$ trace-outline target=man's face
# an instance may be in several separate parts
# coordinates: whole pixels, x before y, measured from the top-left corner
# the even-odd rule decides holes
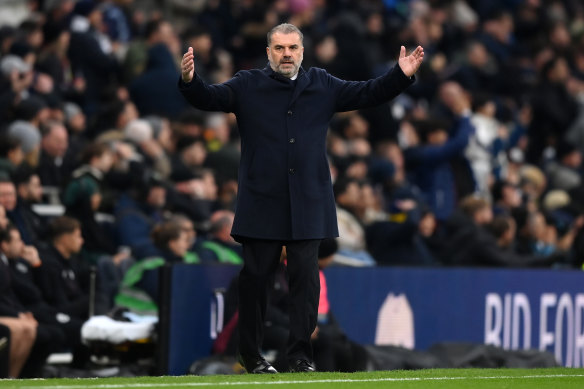
[[[284,34],[276,31],[272,36],[270,46],[266,49],[269,62],[272,69],[285,77],[290,78],[297,74],[302,62],[304,49],[299,35],[295,33]]]
[[[39,176],[35,174],[35,175],[31,176],[28,182],[23,183],[19,184],[18,191],[19,195],[26,201],[36,203],[41,202],[42,198],[42,188]]]
[[[181,224],[181,229],[186,235],[189,242],[189,248],[195,244],[196,240],[196,231],[193,224],[190,220],[184,220]]]
[[[16,190],[14,184],[11,182],[2,182],[0,185],[0,205],[2,205],[6,211],[12,211],[16,207],[17,201]]]
[[[191,242],[187,233],[182,230],[178,238],[169,242],[169,249],[176,255],[180,257],[184,257],[191,245]]]
[[[105,173],[109,172],[111,169],[113,165],[114,161],[114,156],[112,152],[108,151],[106,151],[100,156],[96,162],[95,167],[96,167],[101,171]]]
[[[10,259],[14,259],[20,257],[21,254],[24,247],[24,243],[21,238],[19,231],[13,228],[10,232],[10,241],[1,243],[2,252]]]
[[[72,254],[76,254],[80,252],[83,244],[84,240],[82,236],[81,229],[77,228],[72,233],[64,234],[61,238],[66,247],[67,251]]]
[[[43,137],[42,142],[42,148],[49,156],[54,157],[64,157],[68,147],[68,135],[67,131],[64,126],[54,126],[48,134]]]
[[[151,206],[155,208],[163,208],[166,202],[166,189],[161,186],[155,186],[150,188],[147,199],[147,203]]]

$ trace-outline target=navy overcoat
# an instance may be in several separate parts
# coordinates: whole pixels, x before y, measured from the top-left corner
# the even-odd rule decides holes
[[[238,179],[239,185],[235,218],[232,230],[233,237],[248,237],[260,239],[291,240],[331,238],[338,236],[336,212],[329,167],[326,155],[326,135],[330,119],[335,112],[347,111],[374,106],[394,98],[413,82],[413,78],[408,78],[397,65],[384,75],[365,82],[343,81],[318,68],[300,69],[297,80],[293,81],[275,72],[268,66],[264,69],[240,71],[230,80],[221,84],[207,85],[196,73],[190,84],[179,80],[179,88],[190,104],[201,110],[232,112],[236,115],[240,134],[242,151]]]

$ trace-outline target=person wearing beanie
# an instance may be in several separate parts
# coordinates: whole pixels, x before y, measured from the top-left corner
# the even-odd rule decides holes
[[[11,73],[15,71],[20,74],[28,73],[32,68],[29,64],[22,60],[22,58],[16,55],[12,54],[7,55],[3,56],[0,62],[0,71],[4,77],[9,77]]]
[[[146,164],[154,170],[157,174],[163,178],[167,178],[171,172],[171,162],[164,149],[154,136],[153,129],[149,121],[142,119],[136,119],[129,122],[124,129],[124,135],[126,139],[136,146],[144,158]]]
[[[25,155],[25,160],[29,165],[34,166],[38,164],[41,136],[39,130],[33,125],[26,121],[18,120],[10,124],[7,133],[19,141],[23,152]]]

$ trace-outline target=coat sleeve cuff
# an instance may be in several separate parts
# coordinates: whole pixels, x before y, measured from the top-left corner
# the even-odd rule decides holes
[[[184,82],[181,75],[179,75],[178,84],[178,86],[180,90],[184,90],[188,89],[194,84],[198,81],[198,77],[196,73],[195,73],[192,80],[189,82]]]
[[[392,72],[394,77],[396,77],[398,83],[401,87],[405,88],[409,86],[414,83],[416,79],[414,74],[410,77],[406,76],[403,72],[399,64],[396,64]]]

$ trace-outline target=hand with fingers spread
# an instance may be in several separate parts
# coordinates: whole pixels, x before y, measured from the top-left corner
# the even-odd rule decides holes
[[[181,64],[182,80],[186,83],[191,82],[194,76],[195,67],[194,60],[193,48],[189,47],[187,52],[183,56]]]
[[[420,66],[423,60],[424,56],[424,52],[422,47],[418,46],[410,55],[406,56],[406,50],[404,46],[401,46],[400,55],[398,62],[401,69],[406,76],[410,77],[416,73]]]

